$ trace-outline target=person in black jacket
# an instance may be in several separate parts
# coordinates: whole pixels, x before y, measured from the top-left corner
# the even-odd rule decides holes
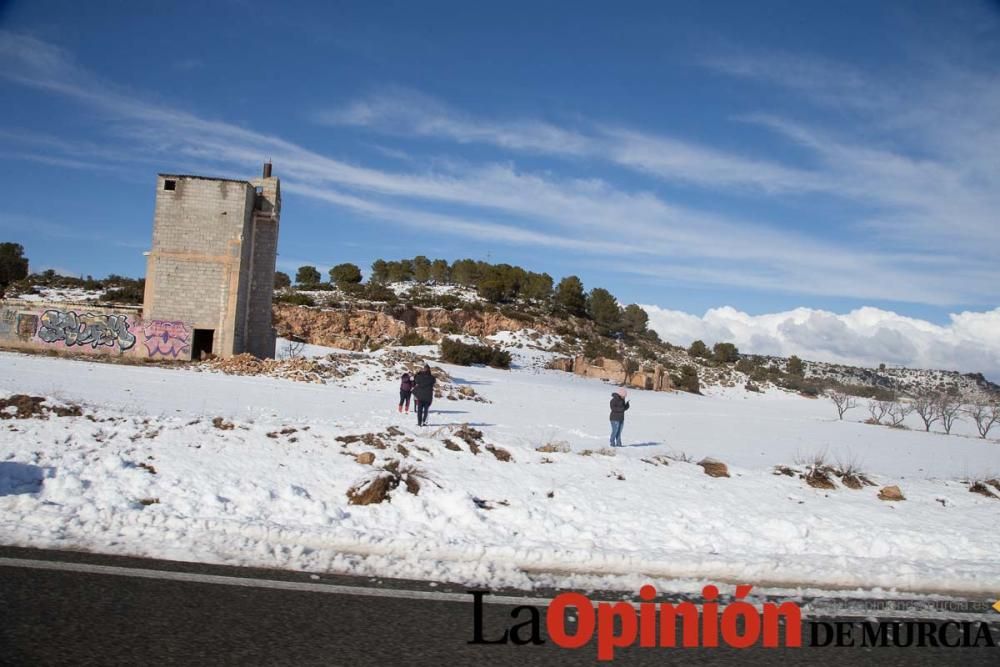
[[[624,414],[630,407],[629,402],[626,400],[627,392],[626,388],[618,388],[612,395],[610,406],[611,411],[610,416],[611,431],[610,442],[610,447],[622,447],[621,434],[624,422]]]
[[[429,365],[425,364],[422,370],[415,374],[413,380],[413,396],[416,406],[418,422],[418,426],[426,425],[429,409],[433,399],[434,393],[433,389],[437,379],[432,374]]]

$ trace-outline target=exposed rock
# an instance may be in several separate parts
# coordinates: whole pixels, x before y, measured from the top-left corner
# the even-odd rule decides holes
[[[646,364],[630,375],[626,372],[624,363],[618,360],[601,358],[590,359],[580,355],[573,359],[567,358],[558,358],[549,363],[548,367],[552,369],[572,372],[577,375],[605,380],[615,384],[628,386],[634,388],[656,391],[668,391],[674,389],[669,374],[661,364]]]
[[[884,486],[879,492],[878,495],[878,499],[885,501],[902,501],[906,499],[897,485]]]
[[[702,467],[706,475],[713,477],[730,477],[727,466],[723,462],[709,458],[705,458],[697,464]]]
[[[574,358],[568,357],[561,357],[552,360],[547,366],[551,369],[566,372],[574,372]]]
[[[525,323],[495,312],[484,312],[404,307],[373,310],[355,308],[337,309],[309,308],[276,303],[273,308],[274,326],[280,335],[324,346],[359,351],[372,344],[385,344],[398,340],[408,333],[415,332],[431,342],[438,342],[441,337],[440,330],[457,332],[478,337],[490,336],[502,331],[515,331],[525,328]],[[551,333],[545,322],[534,322],[531,326],[542,333]]]
[[[371,452],[364,452],[358,455],[354,458],[359,464],[366,465],[372,465],[375,460],[375,454]]]

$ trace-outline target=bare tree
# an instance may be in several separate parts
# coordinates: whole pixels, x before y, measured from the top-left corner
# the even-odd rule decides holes
[[[283,357],[285,359],[298,359],[303,356],[305,345],[304,341],[289,337],[286,341]]]
[[[913,411],[913,407],[911,404],[896,400],[892,402],[887,412],[890,419],[890,426],[895,427],[901,427],[906,417]]]
[[[929,432],[932,424],[940,418],[939,405],[940,397],[937,393],[928,391],[923,391],[916,396],[912,404],[912,409],[916,412],[923,422],[925,426],[925,431]]]
[[[848,410],[853,409],[857,405],[855,397],[852,396],[840,391],[833,391],[828,394],[830,398],[833,402],[838,412],[839,417],[842,421],[844,415]]]
[[[985,439],[993,425],[1000,422],[1000,402],[994,401],[991,402],[981,399],[974,402],[966,408],[966,412],[975,422],[980,436]]]
[[[959,420],[959,416],[962,411],[962,401],[960,397],[946,394],[941,397],[937,406],[938,414],[946,434],[950,434],[954,422]]]
[[[881,424],[882,420],[888,412],[892,404],[892,401],[884,400],[871,400],[868,406],[872,421],[877,424]]]

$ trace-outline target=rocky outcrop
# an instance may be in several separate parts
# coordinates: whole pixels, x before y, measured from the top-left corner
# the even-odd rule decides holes
[[[574,358],[558,358],[549,363],[549,368],[566,372],[572,372],[580,376],[601,379],[616,384],[628,386],[633,388],[657,391],[669,391],[673,389],[669,374],[661,364],[648,364],[640,365],[639,369],[630,375],[626,371],[624,363],[618,360],[601,358],[589,359],[580,355]]]
[[[273,324],[279,336],[292,338],[312,344],[358,351],[374,344],[380,345],[396,341],[408,333],[417,333],[431,342],[438,342],[444,333],[459,333],[480,337],[490,336],[501,331],[516,331],[529,327],[543,333],[550,333],[550,328],[543,322],[527,323],[496,312],[485,312],[405,307],[381,311],[351,308],[339,309],[322,309],[280,304],[273,306]]]

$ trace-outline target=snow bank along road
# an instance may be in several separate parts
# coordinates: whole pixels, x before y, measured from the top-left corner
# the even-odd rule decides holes
[[[348,574],[390,576],[491,586],[637,589],[646,582],[660,589],[699,591],[704,582],[747,582],[809,594],[809,588],[877,589],[866,594],[883,597],[895,590],[986,595],[1000,589],[1000,557],[996,533],[1000,499],[970,493],[967,478],[989,479],[1000,474],[1000,444],[966,436],[895,430],[861,423],[863,409],[838,422],[831,404],[778,393],[760,395],[724,390],[708,396],[633,392],[623,438],[628,446],[612,455],[581,455],[606,445],[609,386],[567,374],[536,370],[526,363],[512,371],[444,366],[458,384],[468,385],[490,402],[436,400],[428,429],[417,429],[412,416],[395,413],[397,378],[387,377],[380,352],[358,360],[355,373],[328,384],[4,354],[0,354],[0,395],[33,394],[84,406],[82,416],[0,420],[0,541],[9,544]],[[853,461],[878,484],[899,484],[907,500],[895,503],[877,500],[877,487],[813,489],[798,478],[773,474],[772,468],[825,450],[832,463]],[[421,487],[417,496],[400,486],[381,505],[348,505],[347,489],[393,461],[415,468]],[[709,478],[694,462],[709,455],[728,463],[730,478]],[[485,434],[475,448],[455,434],[463,422]],[[489,443],[508,452],[512,460],[503,462],[484,448]],[[336,439],[366,433],[379,438],[346,442]],[[375,456],[372,466],[355,461],[365,451]],[[556,452],[535,451],[557,440]]]
[[[573,665],[594,662],[595,642],[574,650],[558,648],[545,633],[543,645],[470,645],[474,630],[474,613],[470,595],[462,588],[445,584],[436,589],[425,582],[376,580],[90,555],[76,553],[0,548],[0,637],[4,664],[234,664],[361,665],[392,664]],[[897,648],[892,646],[875,648],[777,648],[617,649],[614,665],[677,664],[773,664],[780,662],[840,665],[846,659],[855,664],[961,665],[996,664],[997,648]],[[487,639],[495,639],[510,622],[510,610],[519,603],[544,608],[552,591],[541,591],[531,597],[505,595],[486,596],[481,626]],[[822,615],[826,623],[858,622],[854,615]],[[918,610],[914,619],[962,618],[962,614],[929,615]],[[900,613],[884,618],[907,618],[906,605],[895,600]]]

